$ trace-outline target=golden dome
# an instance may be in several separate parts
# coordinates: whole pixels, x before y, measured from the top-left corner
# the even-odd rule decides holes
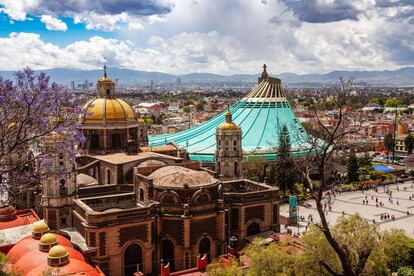
[[[68,252],[66,248],[64,246],[60,245],[55,245],[50,249],[48,254],[48,258],[55,259],[63,258],[68,256]]]
[[[237,130],[238,128],[238,127],[232,120],[232,113],[229,111],[227,111],[225,115],[225,122],[224,122],[218,126],[218,129],[223,130]]]
[[[112,83],[113,81],[108,77],[105,76],[103,77],[97,81],[101,82],[108,82]]]
[[[35,233],[45,233],[49,231],[49,227],[48,226],[44,220],[40,220],[33,223],[32,228],[32,232]]]
[[[50,233],[45,233],[41,238],[39,242],[40,245],[51,245],[59,243],[57,238],[54,234]]]
[[[218,126],[220,127],[217,127],[221,130],[237,130],[238,128],[238,127],[235,123],[231,122],[232,123],[226,122],[225,122]]]
[[[131,106],[122,99],[112,98],[99,98],[88,101],[83,107],[83,109],[86,110],[86,115],[82,119],[82,123],[84,124],[93,123],[91,124],[113,123],[117,123],[136,122],[136,115],[134,111]]]

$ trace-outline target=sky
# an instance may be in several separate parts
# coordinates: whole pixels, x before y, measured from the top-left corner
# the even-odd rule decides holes
[[[104,64],[113,67],[178,74],[201,72],[225,74],[259,73],[264,62],[268,65],[268,72],[276,74],[285,72],[300,73],[323,73],[335,70],[391,70],[414,65],[414,0],[0,0],[0,70],[18,70],[27,66],[34,69],[71,68],[87,70],[101,68]]]

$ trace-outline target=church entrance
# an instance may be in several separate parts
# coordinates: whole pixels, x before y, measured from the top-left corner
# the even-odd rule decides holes
[[[99,141],[99,135],[95,134],[92,134],[90,140],[91,138],[90,143],[91,150],[92,149],[98,149],[100,148]]]
[[[260,233],[260,227],[258,223],[254,222],[252,222],[248,227],[247,232],[247,236],[250,236],[255,235]]]
[[[167,239],[162,242],[161,256],[162,262],[163,260],[163,265],[167,265],[168,262],[170,265],[170,271],[173,272],[175,271],[174,260],[174,245],[172,241],[168,239]]]
[[[210,261],[210,240],[206,237],[199,242],[199,254],[202,258],[204,254],[207,254],[207,258],[209,263]]]
[[[124,253],[124,275],[127,276],[133,276],[134,272],[140,271],[144,270],[143,269],[142,250],[140,246],[136,244],[130,244],[132,245],[128,246]]]
[[[118,133],[114,133],[116,134],[112,134],[112,149],[120,149],[121,147],[121,135]]]

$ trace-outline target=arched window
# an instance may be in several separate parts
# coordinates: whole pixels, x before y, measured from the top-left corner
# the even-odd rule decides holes
[[[141,247],[137,244],[130,244],[132,245],[128,246],[124,253],[124,275],[127,276],[133,276],[135,272],[141,271],[142,273],[143,269],[143,264],[142,251]]]
[[[63,179],[60,180],[59,189],[59,194],[61,195],[65,195],[66,193],[66,189],[65,180]]]
[[[205,254],[207,254],[208,260],[209,262],[210,260],[210,240],[206,237],[202,239],[201,239],[199,243],[199,253],[201,257]]]
[[[168,262],[170,265],[170,271],[173,272],[175,271],[174,256],[174,245],[172,241],[168,239],[167,239],[162,242],[161,254],[161,258],[163,261],[163,265],[167,265]]]
[[[250,236],[255,235],[260,233],[260,225],[258,223],[254,222],[252,222],[248,227],[247,232],[247,236]]]

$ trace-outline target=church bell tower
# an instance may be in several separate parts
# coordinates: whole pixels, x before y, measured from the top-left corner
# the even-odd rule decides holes
[[[72,210],[73,200],[76,194],[76,180],[75,161],[64,151],[62,151],[64,140],[65,139],[64,134],[54,132],[47,136],[41,145],[41,152],[49,155],[48,159],[50,163],[47,166],[47,170],[46,177],[42,181],[42,198],[43,216],[51,229],[58,229],[72,226]]]
[[[229,110],[225,115],[225,122],[220,125],[216,130],[216,150],[215,157],[216,161],[215,165],[220,179],[225,180],[236,179],[240,178],[241,174],[241,167],[243,158],[242,143],[242,131],[232,120],[232,114]]]
[[[105,65],[103,66],[104,70],[104,76],[100,79],[98,80],[97,87],[97,98],[113,98],[115,93],[115,84],[107,75],[107,70],[106,72],[107,66]]]

